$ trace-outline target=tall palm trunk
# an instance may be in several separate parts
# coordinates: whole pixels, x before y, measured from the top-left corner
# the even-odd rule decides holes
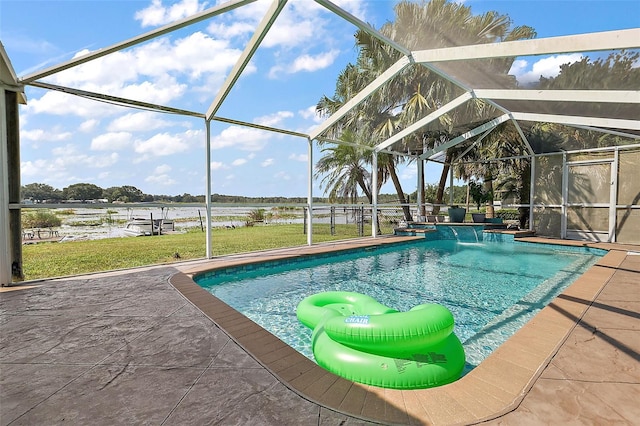
[[[449,172],[450,168],[451,154],[447,151],[445,159],[445,164],[443,165],[443,169],[441,175],[436,194],[436,204],[443,204],[444,190]],[[440,212],[440,206],[434,206],[433,214],[436,215]]]
[[[518,199],[520,204],[530,205],[530,195],[531,173],[531,162],[527,161],[522,169],[520,176],[521,182],[521,186]],[[527,229],[528,227],[530,209],[527,205],[527,207],[518,207],[519,215],[519,223],[520,229]]]
[[[425,184],[424,165],[421,169],[421,172],[418,177],[418,182],[419,188],[421,188],[418,202],[420,206],[420,211],[419,215],[424,217],[426,214],[426,207],[425,205],[426,203]],[[424,161],[419,159],[416,161]]]
[[[405,218],[405,220],[410,221],[413,219],[411,215],[409,206],[408,205],[399,179],[395,168],[395,164],[392,162],[387,165],[387,169],[396,190],[399,202],[401,203]]]
[[[486,218],[495,218],[495,211],[493,203],[493,178],[490,174],[484,176],[483,183],[485,193],[492,194],[491,199],[487,202],[486,207]]]
[[[361,177],[357,178],[358,184],[369,201],[370,204],[374,203],[373,202],[372,194],[369,190],[364,180],[365,179]]]

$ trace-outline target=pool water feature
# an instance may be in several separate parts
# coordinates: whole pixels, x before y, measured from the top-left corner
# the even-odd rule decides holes
[[[422,303],[440,303],[452,312],[456,322],[455,332],[463,343],[467,359],[466,373],[479,363],[606,253],[602,250],[527,243],[478,242],[474,240],[468,242],[453,240],[428,240],[356,250],[327,257],[311,257],[242,268],[231,268],[207,272],[194,278],[198,284],[312,360],[311,331],[298,322],[295,311],[297,304],[309,295],[325,291],[353,291],[369,295],[388,306],[403,312]]]

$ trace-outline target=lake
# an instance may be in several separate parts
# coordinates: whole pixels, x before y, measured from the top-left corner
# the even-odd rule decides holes
[[[126,237],[123,231],[126,222],[134,218],[155,219],[165,218],[174,220],[175,232],[185,232],[190,228],[200,228],[206,226],[206,207],[154,207],[97,207],[93,208],[84,204],[80,206],[72,205],[58,209],[52,209],[62,220],[62,225],[56,229],[63,241]],[[213,228],[228,227],[238,227],[245,226],[250,219],[249,213],[257,209],[263,209],[265,213],[265,223],[289,224],[294,223],[304,224],[304,211],[302,206],[284,210],[278,206],[227,206],[213,205],[212,210],[212,224]],[[355,223],[351,209],[335,207],[335,224]],[[314,223],[330,223],[330,206],[314,206]]]

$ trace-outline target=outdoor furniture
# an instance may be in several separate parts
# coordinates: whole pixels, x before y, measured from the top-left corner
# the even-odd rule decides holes
[[[40,229],[36,230],[37,235],[39,239],[48,238],[58,237],[59,236],[59,232],[58,231],[53,229],[54,228],[50,228],[46,229]]]

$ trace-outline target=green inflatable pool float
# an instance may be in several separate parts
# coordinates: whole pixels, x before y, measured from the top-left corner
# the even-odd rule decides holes
[[[312,340],[313,353],[317,363],[324,368],[344,378],[365,384],[394,389],[415,389],[433,387],[452,382],[459,378],[465,365],[464,348],[453,331],[454,320],[450,310],[436,303],[419,305],[406,312],[399,312],[383,305],[369,296],[352,292],[332,291],[311,295],[300,302],[297,308],[297,318],[306,326],[313,329]]]

